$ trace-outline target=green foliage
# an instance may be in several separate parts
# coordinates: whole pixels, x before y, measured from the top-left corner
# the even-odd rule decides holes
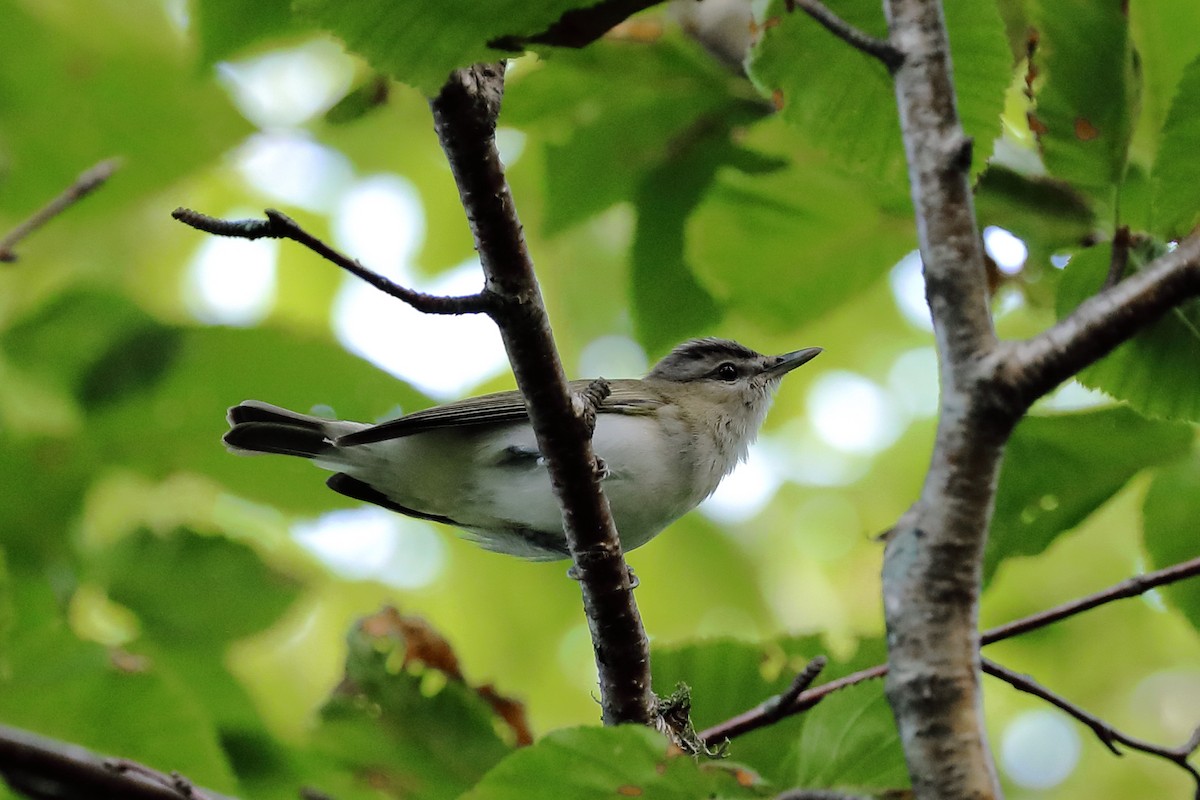
[[[1200,374],[1193,368],[1200,356],[1200,302],[1193,300],[1180,305],[1079,375],[1079,381],[1129,403],[1134,409],[1147,416],[1164,419],[1200,420]],[[1063,318],[1081,302],[1098,291],[1103,285],[1109,272],[1112,248],[1108,245],[1100,245],[1074,256],[1064,272],[1058,295],[1058,315]],[[1129,272],[1135,271],[1149,259],[1143,251],[1134,248],[1129,254]]]
[[[1146,420],[1123,406],[1095,411],[1024,418],[1011,438],[1002,467],[994,515],[984,563],[985,576],[990,577],[1003,560],[1015,556],[1040,554],[1059,536],[1072,530],[1125,486],[1132,477],[1145,468],[1170,461],[1190,451],[1195,436],[1188,426]]]
[[[481,5],[460,0],[439,3],[434,14],[429,6],[418,3],[397,3],[381,0],[345,3],[334,0],[294,0],[293,6],[299,13],[335,34],[380,69],[432,96],[438,92],[451,70],[478,62],[497,61],[514,55],[511,47],[502,41],[533,36],[549,29],[565,12],[594,5],[586,0],[554,0],[533,4],[512,0]]]
[[[1194,530],[1196,516],[1200,511],[1200,460],[1194,454],[1189,458],[1174,464],[1160,471],[1151,483],[1145,498],[1143,510],[1143,540],[1152,565],[1156,568],[1163,568],[1197,557]],[[1194,627],[1200,629],[1200,586],[1192,581],[1165,587],[1164,594],[1169,601],[1183,612]]]
[[[774,0],[766,10],[763,34],[750,59],[750,75],[766,96],[772,97],[785,119],[840,163],[873,181],[890,198],[908,197],[903,147],[891,79],[882,64],[844,45],[805,14],[792,12],[786,0]],[[998,134],[1005,87],[1011,82],[1011,57],[1005,41],[1003,23],[992,0],[972,0],[944,4],[954,64],[958,106],[965,130],[976,142],[972,172],[981,172],[991,152],[991,142]],[[878,5],[850,2],[828,3],[839,16],[867,33],[886,37],[885,21]]]
[[[1037,20],[1038,38],[1034,60],[1042,86],[1037,91],[1035,132],[1049,172],[1090,194],[1105,206],[1112,204],[1112,188],[1122,180],[1136,111],[1140,79],[1131,46],[1126,15],[1116,3],[1094,3],[1083,0],[1065,2],[1041,3]]]
[[[367,619],[350,634],[345,679],[322,709],[314,740],[315,748],[341,767],[343,776],[321,789],[342,796],[348,790],[378,790],[415,798],[454,797],[467,790],[510,751],[493,727],[500,722],[486,695],[465,684],[449,646],[424,625],[386,611]]]
[[[1192,111],[1200,101],[1200,58],[1196,58],[1185,68],[1162,132],[1162,137],[1152,176],[1154,187],[1154,220],[1156,228],[1170,235],[1183,235],[1194,226],[1200,204],[1200,170],[1192,156],[1200,145],[1200,122]]]
[[[753,798],[770,796],[770,792],[759,784],[752,774],[720,763],[702,762],[669,750],[667,741],[659,734],[638,726],[623,726],[609,729],[583,728],[562,730],[546,736],[534,746],[515,752],[497,766],[471,791],[464,795],[464,800],[502,800],[506,798],[610,798],[616,796],[654,797],[669,800],[702,797]]]
[[[428,117],[427,100],[454,66],[500,57],[590,0],[518,3],[191,0],[185,21],[159,0],[0,0],[0,234],[101,158],[121,156],[125,165],[105,187],[19,245],[20,262],[0,267],[0,706],[0,721],[136,760],[239,797],[294,798],[303,786],[337,797],[768,797],[795,786],[876,792],[908,785],[880,682],[835,693],[805,713],[731,741],[725,760],[682,757],[648,730],[595,728],[594,665],[576,589],[559,564],[532,566],[481,552],[421,522],[397,522],[386,569],[339,575],[287,535],[300,519],[351,504],[324,488],[322,471],[298,460],[234,457],[220,443],[227,407],[250,398],[367,421],[433,401],[346,350],[329,325],[343,276],[287,242],[280,246],[272,308],[247,328],[204,324],[192,313],[198,249],[210,240],[168,219],[177,204],[234,216],[277,205],[366,264],[386,271],[341,211],[346,187],[373,177],[405,181],[425,212],[410,271],[427,277],[471,257],[472,242]],[[916,245],[893,91],[885,70],[780,1],[765,4],[745,76],[713,60],[657,9],[583,50],[546,47],[512,65],[500,125],[508,170],[565,363],[576,376],[601,336],[631,337],[652,357],[689,335],[725,334],[772,353],[818,343],[828,352],[785,384],[766,428],[767,474],[741,482],[746,508],[688,517],[634,556],[659,693],[687,684],[696,728],[710,727],[778,695],[811,657],[830,655],[822,681],[883,661],[876,536],[905,511],[926,465],[934,428],[918,398],[933,391],[910,358],[930,351],[932,335],[903,321],[886,275]],[[1006,337],[1037,333],[1102,289],[1109,271],[1111,230],[1132,227],[1131,273],[1196,224],[1200,13],[1192,0],[1145,3],[964,0],[945,4],[963,126],[973,140],[978,219],[1014,232],[1030,249],[1025,268],[995,274],[997,322]],[[1026,614],[1154,566],[1194,557],[1200,483],[1193,426],[1200,418],[1198,307],[1188,303],[1079,376],[1126,405],[1025,419],[1007,451],[987,554],[985,614]],[[1101,676],[1065,688],[1088,709],[1134,722],[1157,742],[1184,738],[1156,708],[1179,707],[1178,697],[1143,701],[1156,673],[1183,674],[1200,658],[1200,598],[1191,583],[1164,591],[1171,613],[1156,614],[1133,602],[1107,611],[1099,633],[1083,621],[1011,644],[1039,677],[1124,642]],[[331,112],[282,131],[254,131],[231,102],[223,59],[275,52],[330,34],[346,44],[357,85]],[[878,390],[897,430],[865,450],[839,447],[817,424],[811,382],[844,370]],[[1116,775],[1148,797],[1176,791],[1159,773],[1085,745],[1078,768],[1056,797],[1128,797]],[[286,151],[286,167],[261,180],[256,159],[281,138],[337,160],[331,179],[303,147]],[[1004,689],[987,697],[994,742],[1022,706]],[[870,34],[886,32],[878,4],[830,2]],[[441,352],[439,337],[396,338],[398,353]],[[285,80],[267,86],[273,101],[293,90]],[[1033,70],[1023,59],[1035,32]]]

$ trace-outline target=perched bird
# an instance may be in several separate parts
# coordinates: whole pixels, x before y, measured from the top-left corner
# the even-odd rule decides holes
[[[560,511],[520,393],[511,391],[467,399],[411,414],[376,425],[304,415],[257,401],[247,401],[230,409],[224,443],[235,452],[302,456],[333,472],[326,485],[341,494],[410,516],[456,526],[484,548],[539,561],[569,558]],[[686,341],[663,358],[643,379],[611,380],[611,393],[598,408],[592,448],[606,466],[603,485],[625,551],[639,547],[714,492],[721,480],[748,454],[782,376],[820,354],[821,348],[809,348],[777,356],[764,356],[733,341],[709,338]],[[583,391],[589,381],[574,381],[572,391]]]

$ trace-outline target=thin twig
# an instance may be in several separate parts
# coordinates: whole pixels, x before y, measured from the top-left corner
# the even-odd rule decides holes
[[[797,699],[816,679],[828,663],[828,659],[824,655],[813,658],[795,678],[787,690],[783,693],[764,702],[761,707],[765,715],[769,718],[778,718],[787,713],[787,709],[795,703]]]
[[[856,49],[879,60],[893,74],[904,62],[904,54],[887,40],[872,36],[850,24],[841,18],[820,0],[786,0],[785,5],[789,11],[799,8],[836,36]]]
[[[1126,580],[1090,595],[985,631],[979,637],[983,646],[1034,630],[1108,603],[1140,595],[1154,588],[1200,575],[1200,557]],[[888,665],[877,665],[798,693],[788,706],[767,713],[768,701],[699,733],[698,738],[709,746],[767,726],[780,719],[808,710],[829,694],[869,680],[880,678],[887,674]]]
[[[60,194],[13,229],[0,242],[0,262],[15,262],[18,257],[15,251],[16,245],[34,231],[103,185],[119,168],[122,162],[120,158],[109,158],[98,163],[79,175],[74,182]]]
[[[1087,726],[1110,751],[1119,756],[1123,754],[1117,745],[1165,759],[1175,764],[1190,774],[1196,784],[1196,799],[1200,800],[1200,772],[1189,763],[1188,759],[1200,746],[1200,728],[1196,729],[1185,743],[1176,747],[1164,747],[1126,734],[1115,728],[1111,724],[1037,682],[1030,676],[1013,671],[986,658],[981,661],[983,671],[1007,683],[1017,689],[1037,697],[1053,705]]]
[[[878,665],[861,670],[801,692],[795,696],[789,706],[771,710],[771,714],[763,713],[770,700],[750,710],[700,732],[697,737],[707,745],[715,745],[766,726],[786,717],[808,710],[829,695],[848,687],[883,677],[887,674],[887,665]]]
[[[649,644],[633,594],[634,580],[630,577],[609,505],[600,487],[601,470],[596,460],[586,419],[578,411],[568,388],[530,256],[495,141],[495,128],[504,89],[504,64],[481,64],[453,72],[438,96],[430,102],[437,134],[451,167],[484,270],[486,290],[494,301],[489,312],[499,327],[518,387],[526,400],[530,420],[563,513],[564,530],[574,565],[572,574],[578,578],[595,653],[604,723],[651,723],[656,705],[650,682]]]
[[[294,220],[282,212],[271,209],[264,211],[266,219],[223,220],[186,208],[177,208],[172,214],[173,218],[198,230],[215,235],[252,240],[263,238],[293,240],[383,292],[404,302],[423,313],[450,315],[485,313],[490,309],[490,297],[484,292],[462,296],[439,296],[413,290],[396,283],[364,266],[356,259],[349,258],[305,230]]]
[[[851,794],[829,789],[809,789],[799,788],[786,791],[775,796],[774,800],[876,800],[872,796],[858,794]]]
[[[1200,556],[1159,570],[1133,577],[1100,591],[1024,618],[989,629],[981,634],[981,644],[988,644],[1013,637],[1117,600],[1138,596],[1154,588],[1173,583],[1200,575]]]
[[[122,759],[105,758],[77,745],[61,742],[12,727],[0,725],[0,774],[12,789],[32,797],[53,797],[59,800],[179,800],[184,797],[199,800],[231,800],[208,789],[200,789],[177,774],[168,775],[141,764]]]

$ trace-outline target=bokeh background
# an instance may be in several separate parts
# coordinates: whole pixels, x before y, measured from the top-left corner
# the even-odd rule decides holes
[[[0,228],[8,229],[102,157],[124,162],[109,184],[20,245],[18,263],[0,266],[0,552],[3,556],[0,720],[103,749],[156,738],[158,729],[236,719],[259,734],[300,742],[343,671],[346,629],[385,603],[425,618],[452,643],[466,674],[524,702],[535,732],[598,721],[594,664],[577,588],[560,564],[530,564],[478,550],[447,529],[356,504],[324,489],[319,469],[283,459],[233,457],[220,444],[225,408],[247,398],[368,421],[513,384],[497,333],[486,319],[423,317],[288,242],[217,240],[172,222],[177,205],[222,217],[252,217],[273,206],[378,272],[426,292],[468,293],[481,285],[472,243],[421,92],[385,78],[334,38],[290,18],[286,3],[246,4],[171,0],[0,0]],[[829,131],[795,124],[680,29],[670,12],[651,12],[587,50],[514,60],[498,139],[569,376],[636,377],[683,337],[716,333],[770,353],[820,344],[827,352],[786,380],[751,456],[703,506],[628,558],[642,581],[636,596],[656,650],[726,637],[753,644],[812,634],[823,651],[844,659],[882,636],[879,538],[916,497],[933,441],[937,371],[901,168],[863,143],[858,172],[830,155]],[[1195,435],[1188,425],[1145,421],[1098,391],[1069,383],[1034,410],[1052,423],[1022,433],[1006,468],[997,525],[1041,531],[990,554],[982,623],[995,625],[1099,589],[1163,562],[1140,538],[1150,467],[1187,457]],[[1200,648],[1193,623],[1154,591],[988,649],[988,655],[1039,680],[1131,733],[1166,744],[1184,740],[1200,719]],[[1022,166],[1039,158],[1025,115],[1017,14],[1004,3],[987,14],[1000,47],[978,57],[1011,64],[988,96],[1004,124],[977,134],[977,158],[999,161],[982,179],[980,197],[1000,334],[1026,337],[1053,323],[1059,275],[1101,215],[1094,206],[1029,179]],[[1183,797],[1189,783],[1179,770],[1137,754],[1119,760],[1063,713],[988,680],[989,729],[1010,798]],[[152,660],[157,695],[130,694],[114,723],[111,664],[140,672]],[[1140,44],[1158,41],[1153,8],[1134,20]],[[1195,556],[1194,530],[1178,531],[1175,557]],[[1090,424],[1057,427],[1061,413]],[[174,768],[166,743],[158,767]]]

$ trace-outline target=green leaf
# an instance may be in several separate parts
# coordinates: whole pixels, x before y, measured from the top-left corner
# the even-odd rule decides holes
[[[1139,470],[1179,457],[1189,450],[1194,435],[1189,426],[1148,420],[1122,406],[1094,411],[1050,416],[1030,416],[1021,421],[1009,443],[999,481],[995,510],[985,555],[984,572],[989,580],[1003,559],[1020,555],[1032,555],[1044,551],[1058,536],[1073,529],[1120,490]]]
[[[793,167],[764,174],[750,174],[729,168],[719,170],[715,184],[688,220],[686,258],[709,293],[721,302],[762,324],[788,331],[815,319],[859,293],[889,270],[915,243],[910,220],[884,213],[867,187],[825,169]]]
[[[850,787],[857,791],[882,791],[908,787],[909,779],[893,715],[884,695],[881,681],[872,681],[835,692],[805,714],[806,720],[797,749],[797,767],[793,780],[796,785],[814,788]]]
[[[976,189],[975,202],[981,226],[995,225],[1010,231],[1024,242],[1028,249],[1027,269],[1033,266],[1041,274],[1052,269],[1049,256],[1076,248],[1090,235],[1094,233],[1095,223],[1091,208],[1082,198],[1059,182],[1026,176],[993,164],[981,177]]]
[[[207,67],[235,55],[254,43],[298,32],[306,28],[291,10],[291,0],[257,0],[250,6],[242,0],[192,0],[190,6],[195,34],[200,46],[202,61]]]
[[[1141,112],[1134,138],[1133,152],[1146,166],[1153,162],[1159,138],[1185,67],[1200,54],[1200,39],[1193,34],[1200,29],[1200,5],[1190,0],[1157,0],[1128,4],[1130,27],[1142,73]]]
[[[694,276],[685,258],[685,234],[688,218],[710,186],[718,169],[737,157],[737,150],[729,143],[727,130],[722,129],[713,137],[704,137],[665,162],[648,171],[641,184],[637,200],[637,225],[631,250],[631,288],[635,330],[647,352],[659,352],[682,340],[697,335],[721,319],[721,308]]]
[[[666,38],[652,44],[602,41],[582,50],[559,53],[530,74],[515,80],[505,99],[502,121],[537,133],[547,142],[545,150],[546,203],[544,222],[547,233],[558,233],[617,203],[633,200],[648,171],[658,169],[680,149],[685,149],[709,127],[721,127],[735,109],[721,86],[730,80],[711,59],[689,43]]]
[[[440,3],[369,0],[347,3],[336,0],[294,0],[293,7],[339,37],[352,49],[364,56],[376,68],[433,96],[437,94],[452,70],[476,63],[499,61],[514,56],[510,42],[542,34],[567,11],[595,6],[594,0],[547,0],[537,3],[501,0],[481,4],[467,0],[444,0]]]
[[[84,406],[97,406],[116,401],[126,395],[144,390],[161,378],[175,356],[179,343],[178,331],[158,322],[125,297],[105,292],[73,290],[60,295],[11,327],[0,342],[10,361],[51,384],[68,391]]]
[[[553,732],[532,746],[514,752],[487,774],[462,800],[559,800],[563,798],[607,800],[622,797],[641,797],[659,800],[694,800],[698,798],[753,798],[770,796],[748,773],[716,763],[699,761],[689,756],[669,753],[667,740],[659,734],[640,726],[620,726],[612,728],[575,728]]]
[[[1200,543],[1195,534],[1196,520],[1200,515],[1200,458],[1193,454],[1191,458],[1159,470],[1150,485],[1143,504],[1143,541],[1153,569],[1159,569],[1200,556]],[[1172,604],[1181,610],[1194,627],[1200,630],[1200,583],[1195,578],[1164,587],[1161,591]]]
[[[1084,0],[1051,0],[1041,3],[1037,17],[1038,40],[1034,60],[1041,85],[1035,84],[1036,106],[1031,122],[1050,173],[1109,205],[1124,173],[1140,82],[1129,37],[1128,20],[1119,3]]]
[[[135,612],[146,635],[169,647],[212,648],[259,631],[271,625],[298,596],[298,589],[289,578],[268,568],[250,548],[221,537],[200,535],[181,530],[163,538],[144,532],[125,538],[104,555],[104,567],[110,597]]]
[[[0,717],[5,723],[78,744],[105,754],[135,760],[166,772],[176,770],[198,784],[220,791],[233,791],[235,781],[206,708],[162,665],[108,651],[99,645],[78,640],[61,625],[40,627],[20,639],[9,654],[10,671],[0,677]]]
[[[103,159],[120,156],[124,165],[100,191],[69,213],[74,220],[138,199],[179,179],[236,143],[251,130],[216,83],[196,69],[159,0],[74,4],[54,8],[12,0],[0,0],[0,52],[6,60],[0,74],[0,150],[3,154],[4,190],[0,195],[0,210],[24,216],[64,190],[82,171]]]
[[[1200,115],[1195,112],[1200,106],[1200,56],[1185,68],[1162,131],[1162,137],[1151,177],[1154,231],[1169,239],[1185,235],[1195,226],[1200,215],[1200,165],[1195,154],[1200,151]]]
[[[773,98],[787,122],[798,127],[807,139],[827,151],[841,164],[871,177],[898,197],[907,197],[906,171],[892,79],[883,65],[842,42],[801,11],[789,12],[787,0],[772,0],[766,11],[763,33],[749,61],[749,74],[765,95]],[[993,0],[962,0],[944,5],[956,81],[957,105],[966,133],[976,139],[972,173],[981,172],[991,153],[993,140],[999,135],[1005,90],[1012,78],[1012,57],[1007,45],[1004,24]],[[828,4],[843,19],[870,34],[883,38],[888,34],[879,5],[843,0]]]
[[[1200,361],[1200,301],[1190,300],[1178,306],[1077,376],[1079,382],[1127,402],[1144,416],[1165,419],[1200,420],[1200,372],[1195,367]],[[1060,282],[1057,304],[1058,318],[1063,318],[1081,302],[1101,289],[1107,275],[1111,256],[1111,245],[1104,244],[1084,251],[1072,257]],[[1153,256],[1135,249],[1129,253],[1129,271],[1135,270]]]
[[[314,748],[343,767],[345,785],[317,787],[335,797],[365,789],[385,787],[391,794],[420,799],[454,797],[468,788],[510,751],[497,732],[500,722],[493,707],[485,701],[484,694],[466,685],[448,645],[420,621],[407,620],[387,610],[367,619],[350,633],[346,679],[322,709],[320,724],[314,736]]]
[[[689,687],[691,699],[691,719],[698,732],[748,710],[786,690],[795,676],[811,658],[823,652],[820,641],[812,638],[757,644],[730,639],[706,641],[675,647],[655,648],[652,656],[653,684],[661,693],[681,684]],[[734,761],[748,765],[768,779],[778,783],[789,777],[785,770],[806,715],[796,715],[761,730],[744,735],[729,744],[728,754]]]

